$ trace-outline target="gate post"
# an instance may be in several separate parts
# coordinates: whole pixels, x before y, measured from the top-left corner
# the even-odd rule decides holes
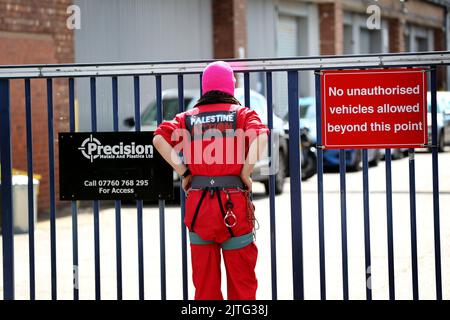
[[[293,286],[294,300],[304,300],[303,248],[302,224],[301,187],[301,172],[300,151],[300,140],[299,98],[299,94],[298,71],[288,71],[288,93],[289,127],[289,150],[294,150],[289,153],[289,167],[291,187],[291,221],[292,243],[293,282]]]
[[[0,79],[0,141],[1,175],[1,205],[2,227],[3,255],[3,276],[4,300],[14,300],[14,244],[13,240],[14,234],[13,225],[12,177],[11,145],[10,110],[10,91],[9,80],[5,79]]]

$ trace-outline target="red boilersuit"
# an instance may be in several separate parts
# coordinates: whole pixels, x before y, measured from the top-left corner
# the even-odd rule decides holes
[[[183,113],[178,114],[173,120],[164,122],[155,130],[155,135],[160,135],[177,150],[182,152],[184,160],[193,175],[212,176],[240,175],[249,145],[256,136],[262,133],[268,133],[267,127],[263,125],[257,113],[249,108],[227,104],[211,104],[199,106]],[[191,244],[191,250],[193,277],[193,282],[196,289],[195,296],[196,300],[215,299],[223,299],[221,291],[221,269],[220,244],[231,237],[230,231],[224,223],[216,193],[212,197],[208,191],[202,202],[195,220],[195,226],[192,231],[193,217],[203,191],[191,189],[188,193],[186,201],[185,222],[190,231],[198,234],[202,240],[215,242],[215,244]],[[255,299],[257,284],[255,269],[257,257],[256,244],[252,243],[241,249],[223,250],[227,279],[228,299],[233,300],[243,299],[248,300]],[[237,224],[231,229],[234,238],[252,232],[253,226],[248,216],[246,195],[236,189],[227,189],[230,193],[230,198],[234,205],[233,211],[237,219]],[[234,130],[249,133],[243,140],[229,134],[224,134],[225,130]],[[227,199],[224,190],[220,191],[222,205]],[[213,129],[213,137],[207,134],[207,129]],[[180,135],[178,129],[186,129]]]

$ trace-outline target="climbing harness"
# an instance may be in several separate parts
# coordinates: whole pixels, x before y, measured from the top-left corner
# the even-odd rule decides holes
[[[244,185],[239,176],[192,176],[191,189],[196,190],[203,190],[192,219],[189,236],[192,244],[212,244],[216,242],[212,241],[206,241],[200,238],[194,231],[195,223],[203,201],[207,193],[212,197],[216,194],[217,199],[224,223],[230,234],[230,238],[221,244],[222,249],[227,250],[242,248],[254,241],[255,230],[255,220],[254,210],[255,208],[252,202],[251,193],[244,189]],[[247,215],[248,220],[251,224],[252,232],[241,236],[235,237],[232,229],[237,225],[238,221],[234,211],[234,204],[230,195],[237,192],[243,192],[246,199]],[[224,206],[220,194],[221,189],[226,195],[226,200]],[[236,189],[236,191],[232,191],[228,189]]]

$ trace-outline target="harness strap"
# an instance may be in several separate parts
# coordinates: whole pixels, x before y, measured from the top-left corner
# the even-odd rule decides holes
[[[223,206],[222,201],[220,195],[220,191],[219,189],[215,189],[218,201],[219,206],[223,217],[225,220],[226,215]],[[231,237],[235,237],[234,236],[232,229],[229,227],[227,227],[227,228],[229,232]]]
[[[189,229],[193,230],[194,226],[196,220],[202,203],[205,196],[207,192],[207,189],[203,190],[201,197],[197,205],[196,210],[193,217],[191,224],[191,228]]]
[[[191,183],[191,188],[196,189],[213,188],[211,187],[222,188],[244,188],[244,185],[240,177],[231,175],[223,176],[209,176],[193,175]]]
[[[241,236],[236,237],[232,237],[220,244],[221,248],[224,250],[231,250],[240,249],[245,247],[250,244],[254,241],[254,237],[253,233],[249,233]],[[191,244],[202,245],[216,244],[215,243],[214,241],[207,241],[202,239],[199,235],[194,232],[189,232],[189,236]]]
[[[215,242],[214,241],[210,241],[204,240],[197,234],[194,232],[189,232],[190,243],[193,244],[200,245],[204,245],[215,244]]]
[[[249,233],[238,237],[234,237],[230,238],[226,241],[221,244],[221,248],[224,250],[229,250],[240,249],[245,247],[250,244],[254,241],[254,237],[253,233]]]

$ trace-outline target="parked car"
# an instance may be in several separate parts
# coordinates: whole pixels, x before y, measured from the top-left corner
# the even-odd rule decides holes
[[[437,94],[437,116],[438,148],[439,152],[443,152],[446,146],[450,145],[450,92],[438,91]],[[431,105],[431,94],[429,91],[427,95],[428,123],[428,143],[431,144],[432,142],[431,138],[432,128]]]
[[[169,89],[167,90],[163,90],[162,95],[162,104],[163,120],[169,120],[173,119],[178,112],[178,89]],[[154,131],[157,126],[157,102],[153,100],[141,113],[141,129],[144,131]],[[198,91],[190,89],[184,90],[184,105],[187,106],[198,93]],[[124,125],[134,130],[135,124],[134,116],[124,120]]]
[[[443,135],[444,139],[442,141],[444,145],[445,146],[446,146],[450,145],[450,92],[441,92],[442,97],[441,102],[443,113],[444,134]],[[444,148],[441,150],[444,151]]]
[[[400,159],[404,157],[408,154],[408,148],[391,148],[391,158],[392,160],[396,160]],[[380,149],[381,159],[385,161],[385,157],[386,149]]]
[[[300,138],[302,155],[301,162],[301,169],[302,167],[301,176],[302,180],[306,180],[314,176],[317,172],[317,158],[316,145],[313,141],[311,137],[310,132],[307,128],[303,128],[300,132]]]
[[[306,180],[314,176],[317,172],[317,159],[315,143],[311,138],[309,129],[305,128],[300,128],[300,148],[301,156],[300,160],[301,164],[301,179]],[[286,135],[289,136],[289,126],[287,122],[284,128]]]
[[[275,194],[281,194],[284,188],[284,184],[288,166],[288,149],[287,138],[283,129],[284,121],[274,114],[272,135],[277,136],[278,139],[273,139],[276,152],[274,156],[276,173],[275,178]],[[164,120],[172,119],[178,112],[178,89],[169,89],[162,92],[163,115]],[[154,131],[157,126],[157,108],[156,101],[151,103],[144,110],[141,115],[141,130],[146,131]],[[266,193],[269,194],[269,175],[266,174],[269,172],[269,158],[266,156],[255,164],[254,170],[252,176],[253,180],[264,183]],[[265,125],[268,120],[267,113],[267,103],[265,97],[255,91],[250,90],[250,108],[256,111]],[[199,98],[199,90],[184,90],[184,104],[187,110],[192,109]],[[244,90],[238,87],[235,91],[235,96],[244,106]],[[132,130],[134,130],[135,123],[133,117],[124,120],[124,124]],[[174,172],[174,185],[179,186],[179,176]]]
[[[300,118],[300,127],[308,129],[312,140],[314,144],[317,144],[316,112],[315,98],[312,97],[299,98]],[[352,171],[357,171],[361,169],[362,159],[362,154],[361,150],[345,149],[346,167]],[[324,167],[330,168],[339,166],[339,150],[329,149],[325,149],[323,153],[323,161]],[[379,149],[368,149],[368,154],[369,164],[373,166],[377,166],[381,156]]]

